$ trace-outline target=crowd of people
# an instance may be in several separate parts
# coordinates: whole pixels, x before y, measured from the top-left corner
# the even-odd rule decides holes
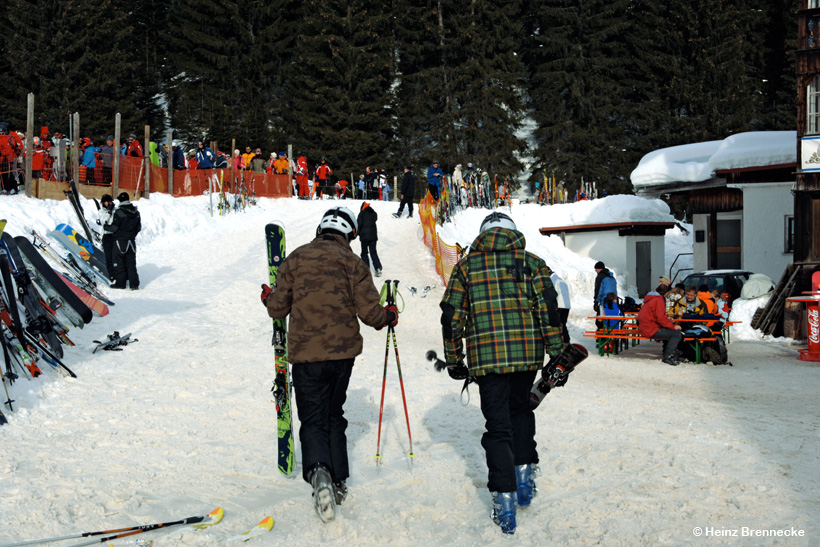
[[[694,362],[697,358],[693,345],[680,345],[684,338],[704,338],[702,360],[716,364],[728,364],[726,348],[721,332],[731,313],[730,295],[710,289],[707,285],[686,287],[681,283],[672,286],[668,276],[660,276],[657,287],[646,295],[641,306],[626,306],[625,301],[635,302],[630,298],[619,299],[614,274],[607,267],[601,260],[594,265],[596,273],[593,307],[597,317],[596,326],[600,329],[611,330],[621,326],[624,311],[637,311],[638,330],[641,336],[663,342],[662,362],[676,367],[683,358]]]

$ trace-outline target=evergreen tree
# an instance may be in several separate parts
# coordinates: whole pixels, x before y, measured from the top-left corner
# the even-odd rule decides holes
[[[636,72],[632,53],[625,40],[635,32],[636,24],[629,0],[602,1],[546,0],[531,11],[526,20],[526,40],[524,58],[529,70],[529,92],[532,116],[535,121],[533,179],[542,177],[544,170],[554,173],[571,191],[578,187],[582,178],[598,182],[600,186],[621,190],[618,180],[632,168],[623,151],[631,145],[631,134],[637,129],[629,126],[637,122],[630,117],[637,111],[629,102],[643,98],[654,100],[655,93],[640,83],[647,76]]]
[[[668,30],[671,36],[673,62],[671,79],[666,90],[672,122],[669,130],[676,144],[721,139],[734,133],[754,129],[753,121],[757,119],[762,110],[761,46],[753,40],[756,18],[759,12],[727,2],[715,2],[711,0],[675,0],[670,6]]]
[[[391,15],[390,6],[381,3],[375,4],[358,0],[339,2],[331,0],[316,0],[303,8],[290,68],[282,83],[281,92],[287,106],[282,114],[288,140],[304,151],[312,164],[325,155],[340,179],[351,173],[362,173],[366,165],[381,166],[387,161],[393,133],[391,81],[393,45],[389,26]]]

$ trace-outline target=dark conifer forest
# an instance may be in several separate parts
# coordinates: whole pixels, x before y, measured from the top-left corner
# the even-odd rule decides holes
[[[743,131],[794,129],[796,88],[794,58],[797,29],[795,0],[669,0],[663,3],[647,0],[394,0],[386,2],[311,0],[6,0],[0,19],[0,117],[15,129],[25,130],[27,93],[36,95],[35,126],[67,129],[70,112],[80,112],[82,133],[96,141],[113,132],[115,113],[122,115],[122,134],[142,134],[146,123],[161,141],[169,128],[182,144],[216,141],[227,154],[232,140],[267,152],[284,150],[288,144],[307,155],[311,165],[325,155],[338,174],[361,173],[366,165],[383,166],[395,174],[406,164],[423,168],[437,158],[446,172],[467,161],[517,183],[553,174],[573,189],[583,177],[611,193],[630,192],[629,174],[644,154],[658,148],[725,137]]]

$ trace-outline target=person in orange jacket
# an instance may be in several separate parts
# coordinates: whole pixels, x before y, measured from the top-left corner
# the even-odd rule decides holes
[[[274,165],[275,172],[278,174],[287,174],[289,169],[289,162],[286,156],[285,152],[279,152],[278,159],[275,160]]]
[[[707,313],[718,315],[718,309],[717,304],[709,288],[705,283],[699,287],[698,298],[705,304],[707,309]]]

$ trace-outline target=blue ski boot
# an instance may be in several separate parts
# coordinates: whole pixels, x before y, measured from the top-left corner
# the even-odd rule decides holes
[[[520,465],[515,468],[517,488],[517,502],[520,507],[528,507],[531,503],[532,499],[537,495],[537,489],[534,480],[537,468],[534,464],[528,464],[524,465]]]
[[[498,525],[504,533],[510,535],[514,534],[516,526],[516,518],[515,493],[511,492],[492,492],[493,509],[491,515],[493,522]]]

